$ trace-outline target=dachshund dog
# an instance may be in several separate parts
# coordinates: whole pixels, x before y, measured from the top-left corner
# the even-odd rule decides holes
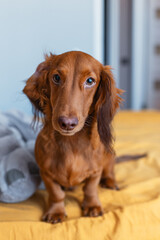
[[[62,187],[71,187],[83,182],[84,199],[82,205],[82,210],[83,216],[88,216],[95,217],[103,214],[103,210],[98,197],[97,188],[99,183],[106,188],[117,189],[114,174],[114,170],[115,154],[112,145],[113,140],[112,136],[111,125],[112,120],[122,100],[121,97],[122,91],[116,87],[110,66],[104,66],[98,61],[88,54],[78,51],[73,51],[58,55],[51,54],[45,57],[45,61],[39,64],[35,72],[27,81],[23,91],[27,96],[33,105],[35,110],[34,117],[36,119],[40,117],[40,112],[43,116],[43,127],[38,136],[35,147],[35,154],[36,160],[40,169],[40,173],[49,194],[48,210],[43,217],[44,221],[52,223],[62,222],[66,216],[64,201],[65,193]]]

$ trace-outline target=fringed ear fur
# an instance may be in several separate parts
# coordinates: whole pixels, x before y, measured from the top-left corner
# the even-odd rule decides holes
[[[122,100],[121,96],[123,92],[123,90],[116,88],[115,82],[111,71],[111,67],[109,66],[104,66],[101,74],[101,78],[97,94],[97,98],[96,107],[97,116],[98,130],[100,138],[102,142],[105,146],[108,151],[113,152],[112,145],[113,138],[112,135],[111,122]]]
[[[49,102],[49,97],[50,93],[48,81],[48,74],[50,65],[49,62],[49,58],[46,54],[46,60],[38,65],[38,66],[34,74],[27,80],[26,85],[23,90],[23,93],[26,94],[33,106],[34,114],[34,122],[37,120],[39,120],[39,116],[44,114],[45,116],[45,105],[46,107],[48,100]]]

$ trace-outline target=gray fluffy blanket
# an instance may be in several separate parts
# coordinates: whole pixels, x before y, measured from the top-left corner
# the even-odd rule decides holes
[[[22,201],[28,198],[35,192],[39,185],[41,181],[38,168],[35,162],[34,154],[34,150],[35,140],[39,131],[40,125],[35,133],[31,127],[31,123],[32,119],[24,114],[16,111],[5,113],[0,113],[0,201],[5,202],[17,202]]]

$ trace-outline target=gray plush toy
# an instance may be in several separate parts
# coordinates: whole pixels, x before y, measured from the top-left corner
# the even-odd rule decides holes
[[[35,141],[38,131],[35,134],[30,125],[31,121],[31,118],[19,112],[14,111],[9,113],[0,113],[0,201],[10,203],[19,202],[25,200],[31,196],[36,190],[41,182],[41,180],[38,167],[35,161],[34,154],[34,147]]]

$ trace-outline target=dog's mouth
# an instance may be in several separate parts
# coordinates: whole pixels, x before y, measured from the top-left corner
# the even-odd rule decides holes
[[[59,133],[64,136],[73,136],[77,131],[68,130],[64,130],[60,129],[62,130],[58,130]]]
[[[81,126],[81,124],[77,126],[77,127],[72,130],[66,130],[59,128],[57,130],[61,135],[66,136],[72,136],[81,131],[83,127],[83,123]]]
[[[84,125],[83,123],[81,124],[77,124],[79,125],[74,128],[75,129],[69,130],[64,129],[57,127],[59,126],[54,126],[53,129],[55,129],[60,135],[65,136],[72,136],[81,131]]]

